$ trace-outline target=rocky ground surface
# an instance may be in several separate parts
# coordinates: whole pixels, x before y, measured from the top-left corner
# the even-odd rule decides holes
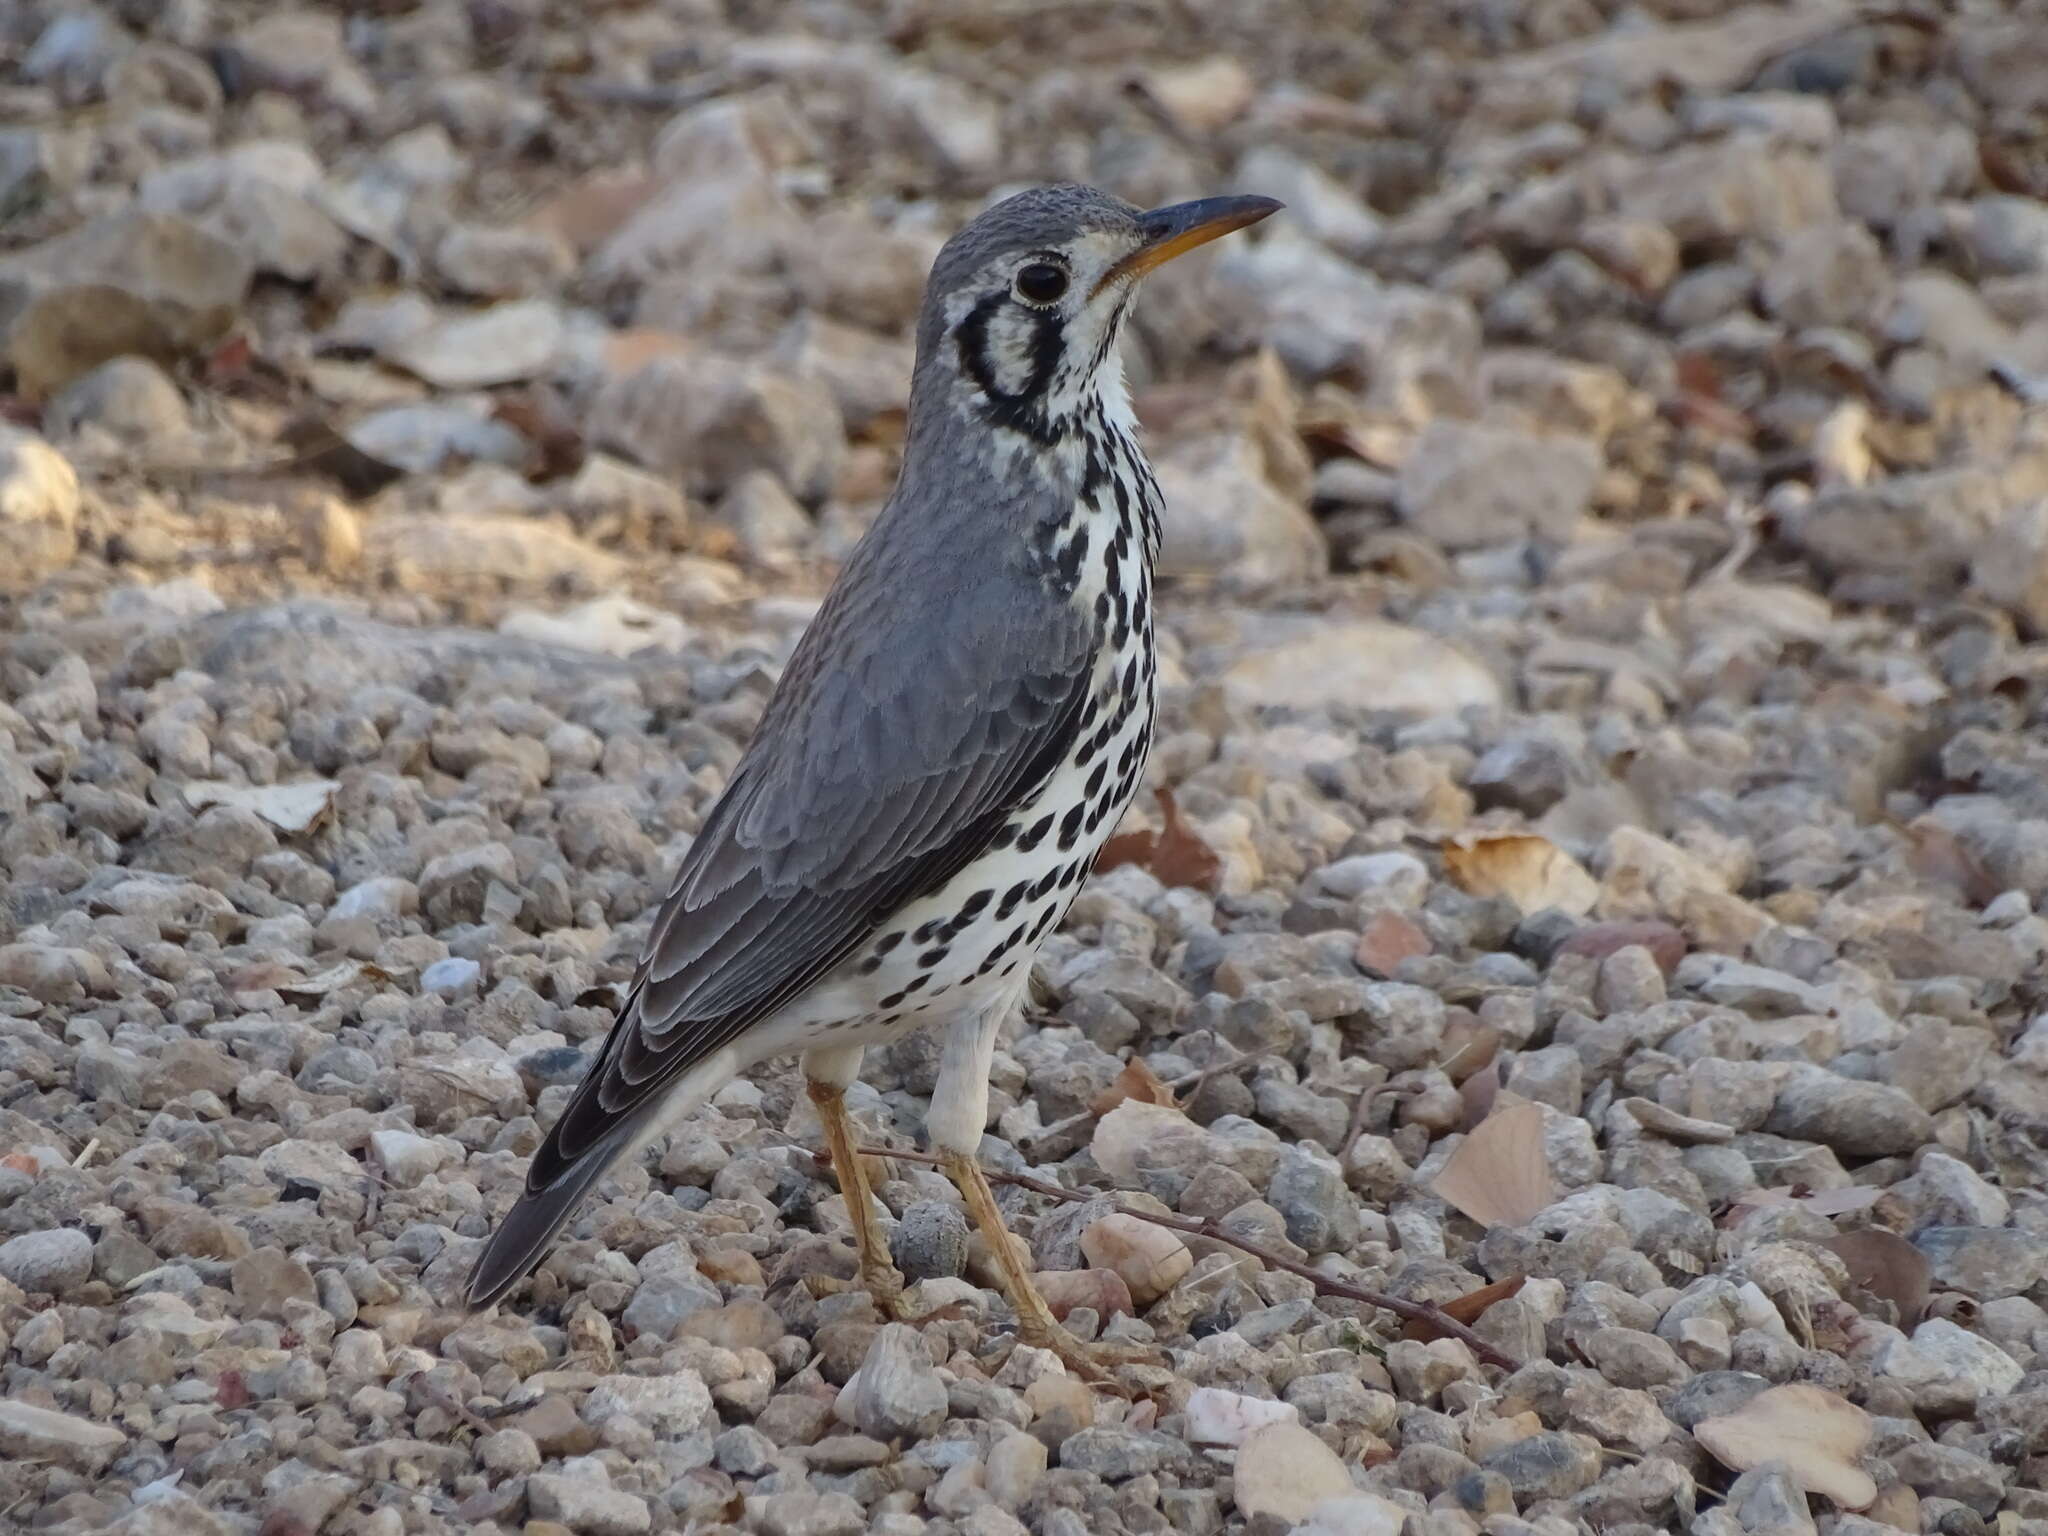
[[[138,1536],[1154,1533],[2048,1533],[2048,423],[2048,7],[1725,6],[1705,0],[1201,0],[989,7],[978,0],[386,0],[303,10],[249,0],[16,0],[0,16],[0,784],[0,1527]],[[511,1307],[477,1320],[451,1306],[455,1282],[603,1031],[663,880],[733,761],[818,593],[891,484],[921,276],[937,243],[994,192],[1063,175],[1146,202],[1242,188],[1285,198],[1285,216],[1152,279],[1129,354],[1169,506],[1164,724],[1152,771],[1180,819],[1147,802],[1040,962],[1035,1006],[997,1058],[989,1165],[1119,1199],[1136,1217],[1009,1187],[1004,1197],[1074,1327],[1167,1350],[1103,1395],[1022,1350],[944,1181],[903,1157],[877,1167],[899,1258],[937,1319],[886,1328],[845,1276],[847,1223],[788,1064],[758,1073],[610,1183]],[[935,1062],[916,1040],[872,1058],[857,1110],[871,1142],[912,1150]],[[1512,1370],[1328,1290],[1334,1283],[1461,1307]]]

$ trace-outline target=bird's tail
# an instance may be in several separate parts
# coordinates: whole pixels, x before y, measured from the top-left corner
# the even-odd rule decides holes
[[[496,1303],[537,1265],[589,1190],[632,1142],[637,1119],[613,1130],[558,1173],[544,1188],[526,1190],[497,1226],[472,1268],[466,1288],[466,1300],[477,1311]]]

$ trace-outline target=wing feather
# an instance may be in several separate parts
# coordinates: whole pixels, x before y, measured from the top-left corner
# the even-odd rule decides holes
[[[877,611],[875,583],[852,565],[793,656],[755,738],[686,857],[652,931],[622,1013],[592,1067],[532,1162],[528,1190],[543,1191],[643,1111],[692,1066],[795,998],[858,950],[894,910],[940,887],[987,848],[1006,819],[1072,748],[1089,688],[1094,635],[1076,611],[1040,613],[1032,626],[1006,625],[1001,645],[989,648],[989,608],[1016,595],[967,580],[956,602],[916,615]]]

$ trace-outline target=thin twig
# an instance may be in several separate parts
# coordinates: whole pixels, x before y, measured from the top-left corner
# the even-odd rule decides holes
[[[1349,1284],[1267,1248],[1226,1233],[1212,1221],[1170,1216],[1133,1208],[1111,1197],[1114,1212],[1184,1233],[1195,1235],[1238,1249],[1269,1266],[1308,1279],[1318,1294],[1362,1303],[1429,1326],[1466,1344],[1482,1362],[1512,1371],[1517,1363],[1433,1305],[1409,1301]],[[1031,1176],[992,1169],[983,1169],[989,1181],[1021,1188],[1067,1203],[1084,1204],[1102,1197],[1100,1192],[1075,1191]],[[941,1160],[932,1154],[883,1148],[859,1147],[859,1155],[941,1166]]]

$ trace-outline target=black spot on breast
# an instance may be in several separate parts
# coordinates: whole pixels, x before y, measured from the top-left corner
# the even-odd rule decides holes
[[[1054,558],[1059,580],[1064,590],[1071,592],[1079,583],[1080,571],[1088,551],[1090,540],[1087,528],[1085,524],[1077,528]]]
[[[858,973],[862,975],[871,975],[878,969],[881,963],[881,956],[872,953],[857,966]]]
[[[1049,894],[1056,884],[1058,875],[1058,867],[1056,866],[1044,874],[1031,888],[1030,896],[1033,901],[1037,901]]]
[[[875,946],[874,954],[885,956],[901,943],[905,936],[902,931],[895,931],[882,938]]]
[[[944,918],[933,918],[918,927],[913,934],[913,941],[921,944],[927,943],[934,937],[944,922]]]
[[[1086,796],[1092,799],[1101,791],[1109,765],[1106,760],[1097,764],[1087,781],[1084,792]]]
[[[1085,802],[1077,802],[1061,820],[1058,844],[1060,851],[1066,851],[1072,848],[1085,816],[1086,807]]]
[[[903,995],[907,996],[918,992],[930,981],[929,973],[921,973],[908,982],[903,990]]]
[[[927,951],[919,956],[917,962],[920,968],[928,969],[938,964],[945,959],[949,952],[949,946],[941,945]]]
[[[1007,920],[1020,902],[1024,899],[1029,887],[1029,881],[1021,881],[1006,890],[994,916],[998,921]]]
[[[898,1007],[905,999],[906,991],[898,991],[887,995],[879,1000],[879,1006],[885,1009]]]
[[[1084,435],[1085,464],[1079,493],[1084,500],[1093,501],[1110,477],[1109,457],[1093,432]]]
[[[1010,847],[1019,832],[1015,824],[1004,824],[991,839],[991,847],[997,849],[1004,849]]]
[[[974,921],[995,897],[992,889],[983,889],[975,892],[963,903],[952,925],[957,930]]]
[[[1028,853],[1034,850],[1051,829],[1054,817],[1049,811],[1018,838],[1016,846],[1020,851]]]

